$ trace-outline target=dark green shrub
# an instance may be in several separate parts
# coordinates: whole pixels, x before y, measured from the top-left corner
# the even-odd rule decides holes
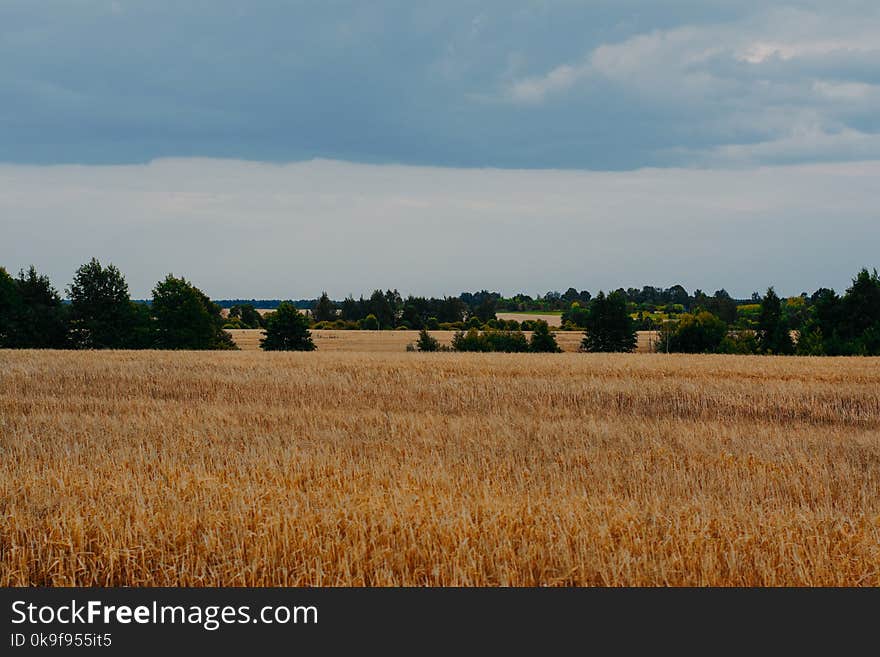
[[[309,329],[309,320],[303,313],[299,312],[293,304],[288,302],[281,302],[276,311],[267,317],[265,337],[259,342],[262,350],[307,351],[316,350]]]
[[[416,346],[419,351],[430,352],[434,352],[439,350],[439,341],[428,333],[427,329],[422,329],[419,333],[419,337]]]
[[[535,321],[534,329],[529,344],[529,350],[533,352],[537,352],[558,353],[562,351],[558,345],[555,337],[550,330],[547,322],[542,320]]]

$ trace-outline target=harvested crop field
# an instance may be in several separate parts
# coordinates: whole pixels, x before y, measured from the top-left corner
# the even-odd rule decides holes
[[[326,351],[313,353],[0,351],[0,585],[648,585],[880,585],[880,359],[822,359],[725,356],[351,353]]]
[[[318,351],[382,352],[405,352],[408,344],[415,344],[418,339],[418,331],[401,330],[391,331],[347,330],[323,330],[319,329],[310,331]],[[238,347],[243,350],[258,350],[260,340],[264,332],[258,329],[234,329],[229,331]],[[567,352],[577,352],[580,348],[584,333],[576,331],[559,331],[554,333],[560,348]],[[642,354],[651,351],[651,341],[657,332],[647,331],[639,331],[637,351]],[[431,331],[430,334],[438,339],[441,344],[449,346],[455,331]],[[525,333],[530,337],[530,332]]]
[[[518,322],[541,320],[546,321],[550,327],[557,327],[561,326],[561,313],[545,313],[547,314],[530,313],[500,312],[496,314],[496,318],[503,320],[514,320]]]

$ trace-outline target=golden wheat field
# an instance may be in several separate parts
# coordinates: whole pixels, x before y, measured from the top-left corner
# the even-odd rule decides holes
[[[327,352],[306,353],[216,352],[0,352],[0,586],[49,585],[880,585],[880,359],[822,359],[718,356]]]
[[[550,327],[557,327],[561,326],[562,320],[561,314],[552,313],[546,314],[528,313],[500,312],[496,314],[496,318],[503,320],[514,320],[518,322],[529,320],[533,321],[540,320],[546,321]]]
[[[415,344],[418,339],[419,332],[407,330],[383,331],[355,330],[319,330],[311,330],[312,338],[319,351],[384,352],[405,352],[408,344]],[[233,329],[228,331],[241,350],[258,350],[260,340],[264,332],[259,329]],[[584,333],[576,331],[559,331],[554,333],[561,350],[568,352],[577,352],[580,348]],[[658,333],[653,331],[638,331],[638,339],[637,352],[644,353],[651,351],[651,341]],[[441,344],[449,346],[455,331],[430,331],[431,335],[438,339]],[[531,336],[530,332],[525,332],[526,336]]]

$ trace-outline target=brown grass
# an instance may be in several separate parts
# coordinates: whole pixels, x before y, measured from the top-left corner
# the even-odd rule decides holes
[[[0,585],[556,585],[880,585],[880,359],[813,359],[705,356],[338,353],[0,352]]]
[[[522,313],[514,313],[500,312],[496,315],[498,319],[507,320],[515,320],[519,322],[541,320],[546,321],[550,327],[557,327],[561,326],[561,314],[544,314]]]
[[[376,352],[405,352],[407,344],[415,344],[418,339],[418,331],[372,331],[350,330],[311,330],[312,337],[319,351]],[[237,329],[228,331],[241,350],[258,350],[263,331],[258,329]],[[567,331],[560,331],[555,333],[559,345],[566,352],[578,352],[583,336],[583,332]],[[640,331],[638,335],[638,353],[650,352],[650,341],[655,332]],[[451,331],[430,331],[442,344],[449,345],[455,332]],[[525,333],[530,337],[530,332]]]

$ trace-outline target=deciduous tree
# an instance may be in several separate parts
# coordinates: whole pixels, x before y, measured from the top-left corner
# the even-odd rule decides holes
[[[85,349],[115,349],[134,348],[140,346],[141,331],[148,330],[148,325],[138,327],[138,321],[144,321],[145,317],[132,303],[126,281],[119,269],[111,263],[104,267],[95,257],[79,267],[68,290],[70,301],[70,330],[73,346]]]
[[[696,314],[683,313],[672,328],[670,334],[661,336],[660,348],[671,352],[694,353],[713,353],[718,351],[727,333],[727,324],[708,311],[703,311]]]
[[[212,303],[206,295],[183,277],[179,278],[169,274],[165,279],[157,284],[153,290],[152,312],[156,319],[156,340],[158,348],[203,350],[210,349],[234,349],[235,347],[230,335],[222,329],[223,321],[219,307]]]

